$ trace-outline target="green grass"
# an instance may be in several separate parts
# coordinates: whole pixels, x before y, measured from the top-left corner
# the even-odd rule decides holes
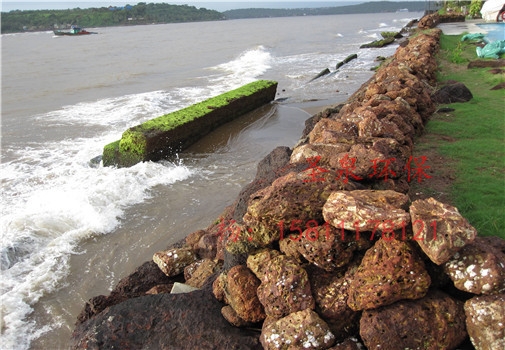
[[[441,50],[438,57],[439,61],[438,81],[454,80],[464,83],[470,90],[474,97],[471,101],[442,106],[456,109],[448,118],[432,118],[427,125],[426,132],[451,138],[453,142],[439,142],[438,149],[440,154],[455,161],[456,179],[450,188],[450,195],[453,202],[462,214],[483,236],[496,235],[505,239],[505,90],[489,90],[505,80],[505,74],[491,74],[488,68],[466,69],[468,62],[477,59],[474,43],[461,43],[460,36],[441,36]]]

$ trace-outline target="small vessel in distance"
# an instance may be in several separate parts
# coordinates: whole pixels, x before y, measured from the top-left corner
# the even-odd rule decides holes
[[[406,8],[402,9],[399,9],[395,12],[399,13],[404,12],[408,12],[410,11]]]
[[[97,34],[99,33],[93,32],[89,32],[86,30],[79,27],[75,26],[72,25],[70,31],[65,31],[55,30],[53,31],[55,35],[60,36],[77,36],[82,35]]]

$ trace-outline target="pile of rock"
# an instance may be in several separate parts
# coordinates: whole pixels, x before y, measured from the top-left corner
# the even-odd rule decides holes
[[[408,202],[409,180],[423,180],[422,161],[412,157],[413,138],[423,131],[423,124],[436,109],[430,97],[435,79],[436,63],[434,57],[438,49],[440,30],[433,30],[411,38],[409,44],[398,49],[391,63],[383,68],[339,110],[329,110],[315,116],[308,124],[314,125],[292,152],[286,165],[279,160],[287,158],[282,149],[270,158],[278,160],[270,170],[274,177],[259,176],[242,194],[249,197],[246,206],[230,208],[216,225],[198,234],[200,238],[191,249],[223,263],[225,268],[212,283],[215,298],[225,303],[221,314],[236,327],[262,327],[260,341],[265,349],[328,348],[358,334],[368,348],[435,348],[454,349],[467,339],[467,328],[474,343],[484,348],[503,348],[503,334],[505,290],[505,242],[499,239],[477,237],[477,232],[455,208],[431,199]],[[160,264],[161,269],[174,254],[171,250]],[[468,294],[487,295],[473,298]],[[417,175],[411,173],[417,165]]]
[[[169,343],[162,344],[159,325],[164,322],[166,330],[177,335],[185,332],[184,323],[190,311],[171,311],[183,298],[188,307],[198,299],[212,307],[201,311],[203,319],[218,305],[224,318],[245,336],[240,348],[291,349],[359,349],[358,338],[369,348],[400,349],[454,349],[469,339],[477,349],[505,348],[505,241],[494,237],[477,237],[477,232],[455,208],[432,199],[410,201],[407,195],[410,181],[422,181],[430,176],[423,172],[426,159],[412,157],[413,138],[423,131],[423,125],[436,109],[430,96],[435,82],[436,61],[434,57],[439,47],[440,30],[431,30],[412,37],[407,45],[399,48],[390,63],[383,68],[342,106],[327,110],[309,119],[302,139],[293,150],[284,147],[276,149],[259,164],[256,179],[243,190],[236,203],[227,209],[212,226],[189,235],[182,246],[154,254],[154,261],[170,282],[184,274],[185,283],[203,289],[181,297],[151,294],[147,304],[159,309],[162,301],[170,301],[161,315],[150,314],[148,321],[114,325],[111,337],[131,336],[133,330],[147,334],[143,346],[156,341],[161,347],[185,348],[179,338],[164,339]],[[85,348],[97,343],[97,330],[114,321],[118,314],[102,307],[96,312],[90,311],[84,319],[95,317],[79,327],[88,333],[74,336],[75,346]],[[207,332],[191,335],[210,344]],[[228,332],[227,347],[233,347],[231,340],[237,333]],[[128,344],[108,341],[107,345]],[[222,348],[224,343],[215,343],[215,348]],[[217,305],[207,298],[211,294]],[[261,344],[253,344],[258,337]]]

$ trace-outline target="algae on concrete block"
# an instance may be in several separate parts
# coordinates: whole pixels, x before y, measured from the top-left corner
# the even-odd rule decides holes
[[[277,82],[264,80],[260,80],[188,107],[150,120],[126,130],[123,134],[121,139],[104,147],[103,162],[104,166],[115,165],[121,167],[127,167],[143,161],[156,161],[168,157],[172,154],[187,147],[209,132],[223,124],[237,117],[253,110],[273,100],[276,92]]]

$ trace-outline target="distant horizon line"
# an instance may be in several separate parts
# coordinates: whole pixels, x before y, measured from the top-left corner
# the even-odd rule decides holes
[[[369,2],[385,1],[392,2],[401,2],[405,1],[412,2],[419,2],[424,0],[346,0],[342,1],[338,0],[314,1],[296,1],[283,0],[269,1],[265,0],[251,1],[188,1],[166,1],[162,0],[152,1],[130,1],[124,0],[118,1],[113,0],[109,1],[44,1],[1,1],[1,12],[40,10],[62,10],[80,8],[82,9],[107,7],[120,4],[124,6],[127,5],[135,5],[140,2],[151,3],[162,3],[178,5],[188,5],[220,12],[239,9],[252,8],[265,8],[269,9],[286,8],[293,9],[304,8],[335,7],[358,4]],[[267,4],[271,6],[263,6]],[[302,6],[298,5],[305,4]]]

